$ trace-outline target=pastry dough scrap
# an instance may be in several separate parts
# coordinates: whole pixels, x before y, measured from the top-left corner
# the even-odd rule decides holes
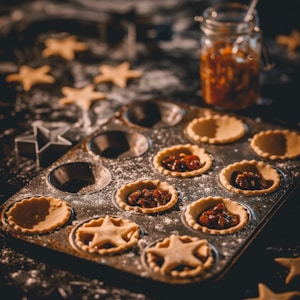
[[[32,87],[38,84],[53,84],[55,80],[55,78],[47,73],[51,70],[51,67],[47,65],[42,66],[37,68],[32,68],[26,65],[24,65],[20,67],[19,73],[11,74],[7,75],[6,77],[6,81],[9,82],[20,82],[23,86],[24,91],[30,91]]]
[[[296,51],[296,49],[300,47],[300,31],[295,29],[293,29],[290,34],[291,35],[280,35],[276,36],[276,42],[281,45],[286,46],[287,50],[292,53]]]
[[[130,79],[139,78],[142,76],[142,72],[138,70],[130,70],[130,65],[128,62],[124,62],[116,66],[104,65],[100,66],[99,70],[101,74],[95,77],[94,79],[94,83],[97,84],[104,82],[111,82],[120,87],[121,88],[125,88],[127,84],[127,80]]]
[[[93,102],[101,100],[106,99],[106,94],[94,90],[94,85],[90,84],[78,89],[65,86],[61,89],[62,93],[65,97],[59,99],[59,103],[62,105],[74,104],[83,109],[84,110],[88,110],[91,106]]]
[[[69,36],[66,36],[68,37],[62,39],[50,38],[46,39],[45,43],[46,47],[42,52],[42,57],[47,57],[57,55],[69,61],[73,60],[75,56],[75,52],[82,51],[84,51],[88,49],[88,44],[84,42],[81,42],[77,41],[77,37],[73,35]]]
[[[187,124],[186,129],[186,134],[193,140],[198,143],[203,142],[211,144],[223,144],[233,142],[238,140],[244,136],[246,132],[246,129],[244,124],[241,120],[236,117],[227,115],[223,115],[215,114],[217,115],[212,115],[195,118]]]
[[[15,230],[25,233],[29,233],[38,234],[43,233],[50,232],[59,227],[63,225],[68,221],[71,215],[72,211],[70,204],[60,199],[58,199],[51,197],[34,197],[22,200],[17,202],[6,212],[8,224]]]
[[[124,251],[132,247],[137,243],[140,234],[139,225],[131,221],[120,218],[115,218],[108,215],[97,219],[93,219],[84,223],[75,229],[74,240],[71,244],[86,252],[103,255],[114,254]],[[73,234],[71,232],[70,238],[72,239]]]
[[[211,155],[207,153],[205,149],[200,147],[196,145],[188,144],[184,144],[180,145],[176,145],[168,148],[164,148],[155,155],[153,160],[153,164],[156,169],[163,174],[172,176],[177,177],[185,178],[190,177],[195,177],[205,173],[210,169],[213,163],[213,159]],[[182,172],[177,171],[173,171],[165,168],[165,167],[162,163],[162,161],[172,155],[173,155],[183,153],[189,155],[191,154],[199,157],[201,163],[201,167],[195,170],[190,170]]]
[[[288,274],[285,280],[285,283],[288,284],[292,281],[295,277],[300,276],[300,256],[299,256],[295,258],[289,258],[279,257],[274,259],[275,261],[281,265],[290,269]]]
[[[200,239],[196,237],[191,237],[186,235],[180,236],[173,234],[171,236],[166,238],[162,241],[157,243],[152,247],[145,249],[146,261],[149,267],[155,272],[157,272],[163,275],[168,275],[173,277],[184,278],[196,276],[203,272],[212,266],[214,262],[213,252],[206,239]]]
[[[244,299],[247,300],[288,300],[292,299],[297,296],[300,296],[300,291],[291,291],[280,293],[276,293],[269,289],[266,285],[262,283],[258,283],[259,297]]]

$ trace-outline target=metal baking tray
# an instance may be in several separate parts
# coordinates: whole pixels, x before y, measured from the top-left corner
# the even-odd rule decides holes
[[[1,208],[1,230],[7,233],[7,237],[24,242],[28,247],[33,246],[49,250],[59,258],[71,257],[84,266],[85,264],[95,266],[99,274],[106,270],[112,270],[115,275],[164,285],[175,285],[203,284],[220,280],[288,198],[299,184],[300,160],[296,159],[283,161],[263,159],[251,150],[249,142],[252,136],[259,131],[283,127],[238,115],[246,126],[246,135],[236,142],[220,145],[200,144],[213,158],[213,167],[205,174],[192,178],[177,178],[160,174],[152,164],[153,156],[161,149],[178,144],[193,143],[187,137],[184,130],[186,124],[196,116],[219,113],[210,109],[159,99],[154,99],[149,101],[136,101],[124,106],[105,124],[100,127],[51,165],[3,204]],[[215,261],[212,267],[199,276],[188,278],[176,278],[153,273],[143,262],[144,248],[167,237],[172,233],[207,239],[214,252]],[[130,250],[114,255],[105,256],[85,254],[72,248],[69,242],[69,236],[75,226],[88,219],[96,217],[103,217],[107,215],[129,219],[139,224],[141,233],[138,243]],[[40,195],[60,198],[70,203],[74,213],[67,225],[47,234],[22,234],[11,229],[6,220],[6,209],[21,199]],[[246,227],[239,231],[225,235],[216,235],[195,231],[186,225],[183,216],[186,206],[199,198],[208,196],[219,196],[238,201],[249,209],[250,219]],[[146,179],[166,181],[177,188],[179,195],[179,200],[176,206],[165,212],[150,215],[132,211],[124,211],[114,203],[114,197],[117,189],[122,185],[141,179]],[[254,159],[267,162],[277,169],[281,176],[282,181],[279,189],[268,195],[249,196],[228,191],[219,183],[218,174],[227,165],[244,159],[249,160]],[[62,184],[59,177],[60,172],[68,175],[68,182]]]

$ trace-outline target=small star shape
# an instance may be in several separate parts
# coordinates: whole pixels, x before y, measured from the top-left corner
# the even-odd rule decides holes
[[[186,265],[192,267],[196,267],[202,264],[201,260],[197,258],[194,254],[201,246],[206,245],[204,240],[199,240],[187,242],[182,241],[179,236],[175,235],[170,235],[170,242],[168,247],[164,247],[160,248],[156,247],[148,248],[147,253],[153,254],[158,256],[163,257],[164,261],[161,267],[162,273],[166,274],[176,267],[182,265]]]
[[[142,72],[137,70],[130,70],[130,66],[128,62],[124,62],[116,66],[104,65],[100,66],[99,70],[101,74],[95,77],[94,79],[94,83],[111,82],[118,86],[122,88],[126,87],[127,83],[127,80],[131,78],[139,78],[142,76]]]
[[[293,52],[297,49],[296,48],[300,47],[300,33],[299,31],[294,29],[291,33],[290,36],[286,35],[280,35],[276,37],[276,42],[279,44],[281,44],[287,47],[288,51]]]
[[[290,269],[289,273],[285,280],[285,284],[289,284],[294,278],[295,277],[300,275],[300,256],[296,258],[275,258],[275,261],[282,265],[282,266],[286,267]]]
[[[37,163],[37,165],[45,165],[51,161],[51,162],[71,148],[72,143],[63,137],[63,134],[67,132],[70,129],[67,127],[61,127],[49,129],[41,125],[34,124],[33,127],[33,135],[26,136],[22,137],[16,137],[15,142],[16,149],[18,154],[23,155],[35,155]]]
[[[281,293],[275,293],[272,291],[265,285],[261,283],[259,283],[258,286],[259,293],[259,297],[253,298],[249,298],[244,300],[289,300],[293,298],[293,297],[300,296],[300,291],[292,291]]]
[[[18,82],[22,83],[24,90],[27,91],[31,90],[32,87],[37,84],[50,84],[54,83],[55,80],[53,76],[46,74],[47,73],[51,70],[50,66],[46,65],[42,66],[38,68],[32,68],[28,66],[24,65],[20,67],[19,73],[11,74],[6,76],[6,81],[9,82]]]
[[[99,100],[106,99],[106,95],[104,93],[100,92],[94,91],[94,86],[91,84],[79,89],[68,87],[63,87],[62,89],[62,93],[66,96],[58,101],[61,105],[74,104],[84,110],[88,110],[93,102]]]
[[[88,49],[88,44],[83,42],[78,42],[76,36],[71,35],[63,39],[48,38],[45,42],[46,48],[42,51],[42,55],[43,57],[47,57],[55,55],[61,56],[63,58],[70,61],[74,59],[75,55],[75,52],[80,51],[84,51]]]
[[[100,226],[94,226],[96,227],[90,226],[80,227],[79,232],[81,232],[93,235],[92,240],[89,247],[95,247],[100,248],[108,244],[116,246],[124,245],[128,243],[127,238],[129,233],[138,229],[138,225],[131,222],[125,223],[120,226],[116,225],[108,215],[106,215],[103,222]]]

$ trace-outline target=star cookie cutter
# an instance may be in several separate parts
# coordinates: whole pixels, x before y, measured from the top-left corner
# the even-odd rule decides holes
[[[72,147],[72,142],[62,136],[69,130],[69,127],[67,126],[48,128],[40,124],[33,124],[33,134],[26,136],[22,136],[15,138],[15,150],[17,154],[29,157],[35,157],[37,165],[44,167],[48,165],[57,159]]]

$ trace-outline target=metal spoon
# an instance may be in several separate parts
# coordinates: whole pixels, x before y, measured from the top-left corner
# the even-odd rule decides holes
[[[243,23],[247,23],[248,22],[252,19],[255,8],[257,4],[258,0],[251,0],[251,1],[245,16],[243,20]],[[234,44],[232,49],[233,53],[237,52],[238,50],[239,45],[243,43],[244,39],[244,36],[239,36],[236,40]],[[243,27],[243,25],[241,22],[237,27],[237,33],[240,33]]]
[[[244,18],[244,22],[246,22],[250,21],[253,15],[253,13],[258,2],[258,0],[251,0],[248,10]]]

